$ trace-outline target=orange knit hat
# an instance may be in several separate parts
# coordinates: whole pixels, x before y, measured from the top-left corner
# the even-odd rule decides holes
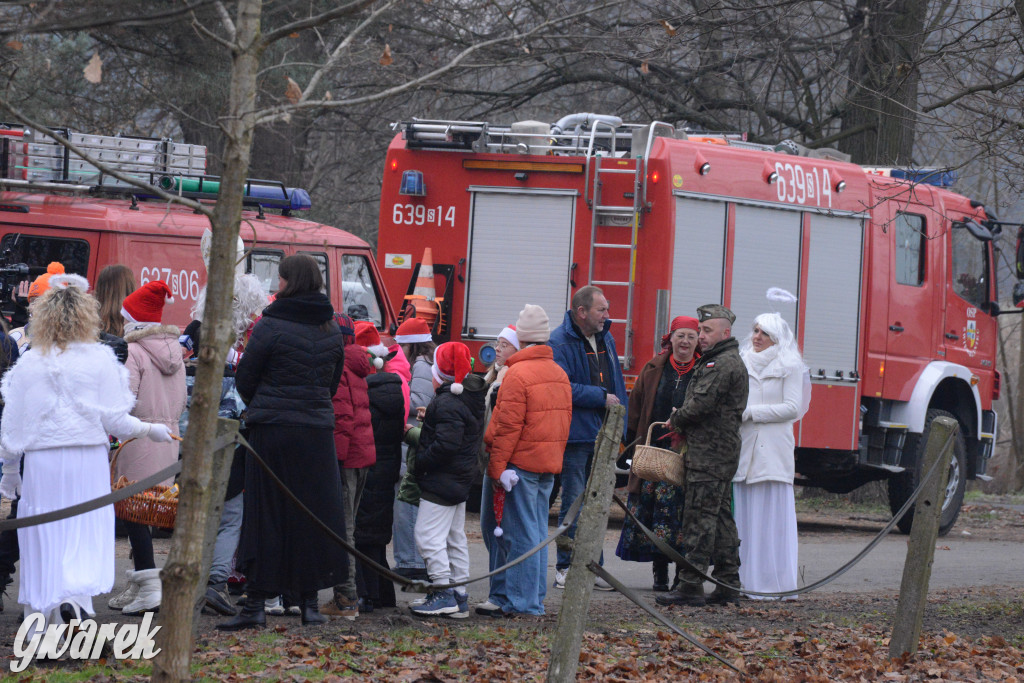
[[[47,272],[38,276],[33,282],[30,287],[28,295],[30,299],[40,296],[46,292],[50,287],[49,281],[52,275],[65,274],[65,267],[60,262],[51,262],[47,267]]]

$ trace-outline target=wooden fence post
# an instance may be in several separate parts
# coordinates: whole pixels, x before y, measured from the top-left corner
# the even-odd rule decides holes
[[[936,460],[940,460],[939,469],[922,490],[915,504],[913,523],[911,531],[889,651],[892,658],[915,654],[918,647],[934,554],[952,451],[959,426],[955,420],[947,417],[937,417],[932,423],[921,466],[922,475],[930,470]]]
[[[224,496],[232,458],[235,449],[234,436],[238,432],[239,422],[218,417],[213,443],[225,444],[207,456],[196,454],[195,462],[186,462],[183,467],[176,525],[168,557],[161,574],[163,586],[162,603],[156,624],[162,627],[156,637],[156,645],[161,648],[154,661],[152,681],[186,681],[191,679],[189,668],[194,641],[195,618],[201,607],[200,601],[205,592],[215,538],[224,504]]]
[[[586,568],[589,562],[598,560],[602,550],[615,479],[615,465],[623,432],[625,406],[617,405],[607,409],[605,420],[596,441],[591,473],[583,493],[584,499],[578,520],[571,563],[567,577],[557,627],[551,643],[548,676],[549,683],[567,683],[575,680],[583,634],[586,624],[589,604],[594,583],[594,575]]]

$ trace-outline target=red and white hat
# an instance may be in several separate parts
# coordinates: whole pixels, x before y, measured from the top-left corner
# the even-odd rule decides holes
[[[457,395],[462,393],[464,388],[462,383],[467,375],[472,371],[472,359],[469,348],[461,342],[447,342],[440,345],[435,349],[432,370],[434,379],[440,383],[452,382],[451,393]]]
[[[520,343],[517,335],[516,328],[513,324],[502,329],[497,336],[500,339],[504,339],[507,341],[518,350],[521,350]]]
[[[373,323],[368,321],[355,321],[354,324],[356,344],[365,347],[370,354],[374,356],[373,365],[378,369],[383,367],[385,357],[389,355],[389,351],[387,347],[383,345],[379,333]]]
[[[122,305],[121,312],[128,322],[151,323],[160,323],[165,303],[173,303],[174,299],[168,285],[163,280],[155,280],[147,283],[126,297]]]
[[[397,343],[402,344],[409,344],[424,343],[432,341],[432,337],[429,326],[423,319],[417,318],[409,318],[398,327],[394,338]]]

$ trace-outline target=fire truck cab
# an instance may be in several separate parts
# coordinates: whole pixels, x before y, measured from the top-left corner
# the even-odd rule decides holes
[[[797,483],[845,493],[873,480],[888,479],[891,508],[898,509],[914,489],[931,420],[940,415],[954,416],[960,426],[940,524],[945,533],[955,524],[967,480],[984,476],[998,422],[991,403],[1000,391],[995,364],[997,299],[993,245],[999,226],[981,205],[951,191],[951,173],[863,168],[831,150],[808,150],[790,142],[774,147],[746,142],[741,136],[688,134],[662,122],[633,126],[611,116],[577,113],[554,124],[528,121],[500,127],[483,122],[416,120],[401,123],[387,153],[381,200],[378,258],[389,291],[412,293],[424,249],[432,249],[439,303],[438,337],[466,341],[480,359],[494,358],[488,347],[526,302],[544,306],[554,325],[560,324],[574,290],[589,283],[601,286],[611,304],[612,326],[626,376],[633,376],[659,349],[659,339],[675,315],[693,315],[698,305],[720,301],[737,313],[734,336],[745,338],[757,314],[777,310],[794,329],[814,386],[808,414],[795,425]],[[765,292],[775,286],[795,295],[795,303],[768,301]],[[414,315],[408,296],[395,304]]]
[[[207,278],[199,247],[201,235],[210,225],[206,217],[178,204],[168,203],[108,175],[52,139],[19,126],[0,130],[0,237],[0,285],[5,309],[9,309],[11,291],[19,280],[45,272],[48,262],[60,261],[68,271],[85,276],[91,283],[107,264],[124,264],[131,269],[139,286],[157,278],[168,282],[175,300],[164,308],[164,322],[184,327],[191,319],[191,311]],[[318,261],[334,308],[357,318],[370,320],[385,331],[393,325],[394,316],[368,243],[342,230],[292,216],[293,212],[311,208],[307,192],[272,181],[247,182],[240,234],[246,246],[246,270],[258,276],[269,296],[278,287],[277,266],[286,255],[306,252]],[[62,134],[87,155],[137,179],[203,202],[217,201],[218,179],[205,175],[206,148],[163,140],[82,134],[64,130]]]

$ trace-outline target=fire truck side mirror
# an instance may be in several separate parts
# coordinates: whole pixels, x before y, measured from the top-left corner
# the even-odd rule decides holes
[[[1024,308],[1024,281],[1017,280],[1019,281],[1014,285],[1012,295],[1015,308]]]
[[[993,301],[987,301],[982,303],[980,307],[983,312],[994,317],[1000,315],[1001,311],[997,302]],[[1014,293],[1016,300],[1017,291],[1016,286]],[[1018,284],[1022,284],[1019,281]]]
[[[1024,227],[1018,228],[1015,256],[1015,266],[1016,276],[1018,280],[1024,280]]]

